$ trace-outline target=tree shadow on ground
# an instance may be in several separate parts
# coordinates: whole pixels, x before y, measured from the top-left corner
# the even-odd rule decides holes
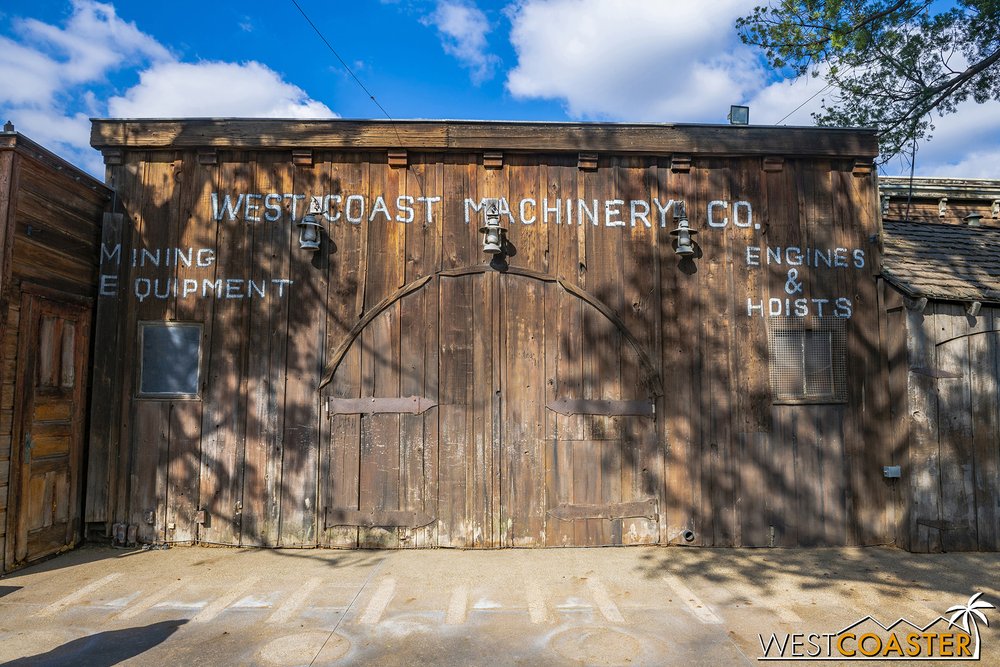
[[[180,626],[187,623],[187,619],[177,619],[143,626],[102,632],[76,639],[44,653],[28,656],[5,663],[9,667],[30,665],[34,667],[57,666],[72,664],[94,667],[108,667],[139,655],[163,642],[176,632]]]

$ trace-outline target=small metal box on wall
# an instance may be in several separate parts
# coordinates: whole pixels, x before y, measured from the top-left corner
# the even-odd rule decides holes
[[[109,188],[19,133],[8,123],[0,134],[0,340],[2,347],[0,372],[0,573],[76,545],[82,537],[82,494],[91,324],[96,293],[101,220],[112,198]]]
[[[92,438],[106,448],[91,462],[88,481],[108,494],[88,496],[87,521],[139,525],[139,541],[335,547],[478,547],[680,543],[711,545],[863,544],[885,541],[895,530],[894,490],[882,479],[885,377],[880,359],[872,239],[877,233],[878,199],[870,163],[878,150],[871,131],[720,126],[425,121],[95,120],[91,142],[105,154],[108,180],[125,206],[125,223],[102,241],[99,308],[98,382],[116,400],[94,408]]]

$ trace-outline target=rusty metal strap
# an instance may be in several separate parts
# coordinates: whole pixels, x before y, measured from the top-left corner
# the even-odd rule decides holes
[[[581,414],[611,416],[637,416],[652,417],[655,413],[655,406],[650,400],[610,400],[588,399],[572,399],[564,398],[551,401],[545,406],[551,411],[564,415],[576,415]]]
[[[643,501],[616,503],[601,505],[567,504],[560,504],[546,513],[550,516],[563,521],[569,521],[583,519],[608,519],[643,518],[653,521],[657,520],[656,499],[648,499]]]
[[[346,508],[327,508],[326,513],[325,528],[340,526],[359,527],[391,527],[416,528],[428,525],[436,519],[424,512],[418,511],[392,510],[361,510]]]
[[[436,401],[420,396],[409,396],[407,397],[379,397],[343,398],[329,397],[327,405],[329,415],[342,414],[365,414],[388,413],[420,414],[437,405]]]

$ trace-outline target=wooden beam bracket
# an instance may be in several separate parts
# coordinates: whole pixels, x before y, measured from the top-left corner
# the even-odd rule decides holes
[[[124,153],[123,149],[117,148],[103,148],[102,153],[105,165],[112,166],[122,165],[124,160]]]
[[[763,159],[763,171],[768,172],[781,172],[784,167],[784,157],[780,156],[765,156]]]
[[[871,174],[875,165],[871,159],[855,159],[852,168],[852,174],[857,177],[867,176]]]
[[[206,148],[197,150],[197,163],[203,165],[214,165],[218,163],[218,154],[216,149],[212,148]]]
[[[671,158],[670,168],[673,173],[686,173],[690,172],[692,159],[690,155],[679,155],[675,154]]]
[[[404,149],[389,149],[387,153],[388,166],[393,169],[402,168],[408,168],[408,151]]]
[[[487,169],[503,169],[503,153],[499,151],[488,151],[483,153],[483,166]]]
[[[585,171],[596,171],[598,168],[598,153],[593,153],[581,152],[578,156],[578,169]]]
[[[292,149],[292,161],[295,166],[302,167],[312,167],[314,163],[313,153],[312,149]]]

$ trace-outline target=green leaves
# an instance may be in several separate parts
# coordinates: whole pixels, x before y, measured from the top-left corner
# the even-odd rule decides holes
[[[957,104],[970,98],[980,103],[1000,97],[1000,0],[960,0],[951,8],[934,13],[932,0],[781,0],[775,4],[758,7],[735,23],[742,42],[761,48],[768,63],[785,76],[821,75],[836,92],[823,101],[823,111],[813,116],[818,124],[874,127],[879,131],[883,162],[917,141],[931,137],[933,114],[953,113]]]

